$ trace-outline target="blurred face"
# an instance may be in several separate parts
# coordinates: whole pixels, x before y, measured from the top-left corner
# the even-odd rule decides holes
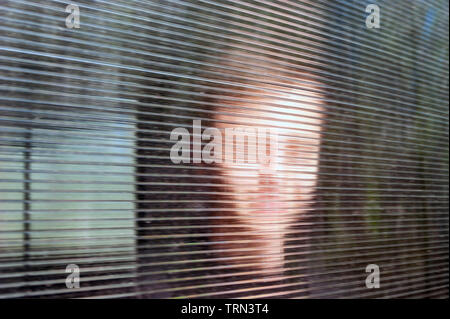
[[[281,272],[284,264],[284,238],[290,224],[294,223],[309,205],[316,185],[321,131],[322,116],[319,96],[304,97],[297,94],[313,94],[293,91],[286,93],[273,93],[266,97],[258,97],[249,102],[218,110],[215,117],[217,121],[216,127],[222,131],[224,137],[228,128],[250,129],[256,132],[264,130],[276,135],[277,152],[273,152],[273,139],[258,140],[257,147],[264,146],[269,160],[264,162],[258,158],[256,162],[223,160],[219,165],[221,178],[227,192],[233,201],[235,222],[242,226],[245,234],[239,238],[250,240],[254,243],[237,245],[222,245],[223,250],[232,250],[238,247],[251,247],[255,249],[239,254],[230,252],[228,256],[254,256],[239,262],[253,262],[255,268]],[[247,142],[244,148],[244,158],[248,160],[249,152],[255,151]],[[233,149],[235,157],[238,151],[236,145]],[[227,241],[236,239],[228,236]]]

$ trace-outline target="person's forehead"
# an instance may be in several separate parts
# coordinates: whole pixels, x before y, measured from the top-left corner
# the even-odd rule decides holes
[[[303,96],[292,94],[280,94],[277,96],[266,96],[250,98],[240,101],[227,102],[227,106],[221,106],[216,109],[215,118],[224,121],[238,121],[245,125],[272,124],[277,121],[281,122],[298,121],[314,124],[320,124],[322,116],[323,107],[319,96]],[[223,123],[224,127],[227,124]]]
[[[238,110],[231,113],[228,109],[226,113],[218,113],[217,112],[215,126],[222,129],[229,128],[245,128],[249,129],[256,128],[269,128],[280,133],[285,133],[289,135],[290,130],[294,136],[296,132],[303,131],[304,133],[309,132],[317,132],[321,130],[322,118],[322,113],[314,113],[309,111],[305,112],[301,110],[294,114],[282,114],[260,111],[250,111]]]

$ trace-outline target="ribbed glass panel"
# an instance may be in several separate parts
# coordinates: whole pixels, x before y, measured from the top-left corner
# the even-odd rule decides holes
[[[231,298],[448,298],[449,215],[448,211],[449,1],[371,1],[197,0],[109,1],[9,0],[0,4],[0,298],[24,297],[45,298],[165,298],[188,297]],[[366,287],[366,266],[374,264],[380,268],[380,288]],[[366,27],[367,7],[371,2],[380,8],[380,28]],[[79,6],[80,28],[69,28],[66,23],[68,4]],[[80,287],[69,288],[66,281],[74,265],[80,269]],[[225,134],[238,128],[247,133],[241,148]],[[221,137],[214,150],[208,148],[213,138],[209,134]],[[251,157],[255,150],[265,149],[252,163]],[[181,132],[188,133],[186,143],[179,142]],[[275,135],[277,152],[269,149]],[[226,162],[227,155],[235,156],[236,161]],[[189,152],[174,152],[177,145]],[[212,163],[205,158],[218,155]],[[267,132],[265,140],[257,134]]]

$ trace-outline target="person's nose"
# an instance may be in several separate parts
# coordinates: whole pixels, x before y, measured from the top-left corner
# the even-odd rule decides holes
[[[271,170],[266,168],[265,168],[261,170],[260,171],[258,175],[259,192],[264,193],[265,193],[269,196],[274,196],[278,195],[279,191],[280,182],[277,178],[276,174]]]

